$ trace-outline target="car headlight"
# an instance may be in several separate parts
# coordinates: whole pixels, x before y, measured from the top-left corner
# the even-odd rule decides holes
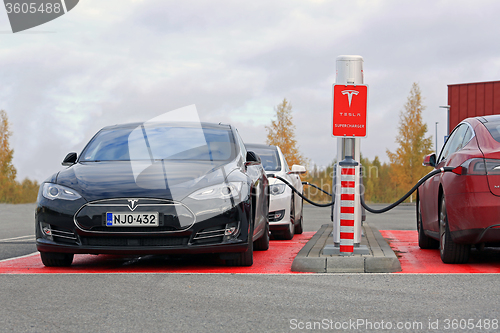
[[[60,199],[65,200],[78,200],[82,196],[72,189],[64,186],[51,183],[43,183],[43,189],[42,193],[44,197],[50,200]]]
[[[284,184],[272,184],[274,185],[270,185],[270,192],[272,195],[276,195],[283,194],[286,188],[286,185]]]
[[[207,187],[196,191],[189,195],[189,197],[196,200],[217,199],[227,199],[233,197],[239,197],[243,182],[231,182],[227,183],[219,184]]]

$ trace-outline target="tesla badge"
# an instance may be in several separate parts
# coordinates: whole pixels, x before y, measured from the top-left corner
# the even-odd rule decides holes
[[[134,211],[137,207],[138,199],[128,199],[128,206],[131,211]]]

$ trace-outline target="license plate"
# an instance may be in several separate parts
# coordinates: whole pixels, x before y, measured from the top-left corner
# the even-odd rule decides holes
[[[106,212],[106,226],[111,227],[155,227],[159,226],[159,220],[157,212],[153,213],[122,213]]]

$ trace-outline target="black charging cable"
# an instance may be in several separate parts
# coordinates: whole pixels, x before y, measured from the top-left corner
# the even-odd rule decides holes
[[[305,185],[311,186],[319,190],[329,196],[332,196],[332,194],[315,185],[305,181],[303,181],[302,184]]]
[[[303,199],[309,203],[315,206],[320,207],[328,207],[333,205],[335,200],[335,196],[332,196],[332,194],[327,192],[313,184],[309,184],[308,182],[304,182],[301,184],[309,185],[314,187],[320,190],[328,195],[332,197],[332,201],[330,203],[322,204],[316,203],[310,200],[297,190],[285,179],[279,176],[272,174],[268,174],[267,177],[279,179],[291,188],[293,192],[297,194]]]
[[[419,180],[415,186],[408,192],[396,202],[384,208],[380,209],[373,209],[367,206],[364,201],[363,196],[360,196],[361,205],[369,212],[377,214],[386,212],[394,208],[400,204],[405,200],[421,185],[427,180],[437,174],[444,172],[451,172],[456,168],[450,167],[444,167],[439,169],[434,170]]]
[[[364,201],[363,196],[360,196],[360,201],[362,206],[368,211],[372,213],[378,214],[386,212],[394,208],[400,204],[405,200],[421,185],[427,180],[437,174],[444,172],[452,172],[456,169],[453,167],[443,167],[438,169],[434,170],[419,180],[415,186],[408,192],[396,202],[384,208],[380,209],[375,209],[368,207]],[[292,191],[298,194],[302,198],[312,205],[319,207],[327,207],[332,206],[335,202],[335,196],[327,192],[315,185],[308,182],[302,182],[303,185],[307,185],[312,186],[320,190],[326,194],[332,197],[332,201],[330,203],[322,204],[316,203],[310,200],[297,190],[285,179],[279,176],[272,174],[268,174],[267,177],[275,178],[280,180],[290,187]]]

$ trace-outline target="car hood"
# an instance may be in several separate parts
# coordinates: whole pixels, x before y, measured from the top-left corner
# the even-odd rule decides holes
[[[71,188],[77,191],[88,201],[115,198],[141,197],[146,198],[160,198],[180,201],[192,192],[204,187],[223,182],[228,174],[237,166],[235,162],[224,165],[217,165],[212,162],[196,161],[159,161],[152,163],[148,161],[140,162],[118,161],[110,161],[108,162],[86,162],[78,163],[60,172],[57,177],[57,183]]]

